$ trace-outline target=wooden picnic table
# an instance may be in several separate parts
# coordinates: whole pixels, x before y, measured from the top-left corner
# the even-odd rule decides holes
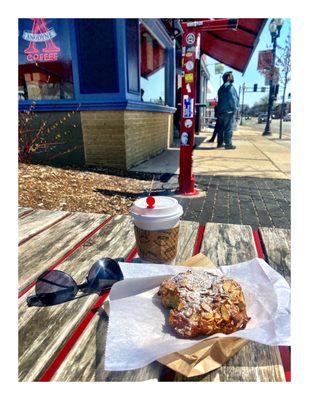
[[[170,381],[284,381],[290,379],[289,372],[290,352],[288,347],[273,347],[251,342],[247,344],[223,366],[207,374],[188,379],[157,362],[137,370],[118,372],[104,371],[104,357],[108,318],[102,306],[107,294],[99,296],[95,294],[62,304],[50,307],[27,307],[26,297],[34,293],[35,280],[46,269],[59,269],[73,276],[78,283],[83,282],[92,264],[101,257],[124,258],[128,263],[137,258],[133,226],[130,217],[122,215],[111,217],[107,215],[59,211],[35,210],[19,207],[19,381],[143,381],[147,380]],[[257,257],[264,257],[268,263],[289,281],[290,277],[290,231],[285,229],[263,228],[253,232],[250,226],[210,223],[203,226],[191,221],[181,221],[179,249],[176,262],[179,265],[187,259],[200,252],[208,256],[216,266],[238,263]]]

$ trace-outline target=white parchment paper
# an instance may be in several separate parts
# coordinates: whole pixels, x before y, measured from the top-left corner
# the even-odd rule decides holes
[[[168,323],[169,311],[162,306],[160,299],[156,294],[161,283],[164,279],[177,273],[192,269],[196,271],[197,267],[186,267],[166,265],[125,263],[120,263],[124,279],[113,286],[110,295],[110,312],[105,355],[105,370],[119,371],[135,369],[143,367],[157,359],[173,352],[188,348],[206,338],[200,337],[196,339],[182,339],[176,336]],[[264,260],[256,258],[249,261],[229,266],[224,266],[216,269],[212,268],[211,272],[225,275],[238,281],[242,287],[245,297],[248,315],[251,319],[244,330],[238,331],[229,335],[221,334],[216,334],[208,338],[231,336],[239,337],[268,345],[290,345],[290,288],[285,279],[267,264]],[[198,267],[199,271],[207,269]]]

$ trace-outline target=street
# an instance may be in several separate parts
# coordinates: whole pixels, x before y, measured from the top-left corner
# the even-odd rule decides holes
[[[251,120],[247,120],[243,118],[243,126],[253,129],[254,131],[258,131],[262,133],[264,130],[266,123],[257,123],[257,118],[252,118]],[[291,138],[291,121],[283,121],[282,124],[282,139],[285,140],[290,140]],[[272,139],[279,139],[279,135],[280,119],[273,119],[271,123],[271,129],[272,135],[269,137]]]

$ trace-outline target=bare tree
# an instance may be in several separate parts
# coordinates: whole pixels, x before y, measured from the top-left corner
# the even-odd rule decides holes
[[[277,60],[277,64],[279,71],[279,81],[283,86],[283,92],[281,105],[280,116],[280,123],[279,138],[282,139],[282,125],[283,115],[285,108],[285,101],[286,89],[287,85],[291,78],[291,36],[290,31],[285,42],[285,47],[281,49],[281,53]]]
[[[251,108],[251,112],[255,114],[263,113],[267,112],[268,102],[268,95],[266,95],[259,99],[259,101],[255,102],[253,106]]]

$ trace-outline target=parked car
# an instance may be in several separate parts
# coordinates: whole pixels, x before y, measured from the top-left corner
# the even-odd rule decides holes
[[[283,118],[283,121],[291,121],[291,113],[287,113]]]
[[[269,114],[265,113],[261,113],[263,114],[259,114],[258,119],[258,123],[262,123],[267,121],[267,115]]]

